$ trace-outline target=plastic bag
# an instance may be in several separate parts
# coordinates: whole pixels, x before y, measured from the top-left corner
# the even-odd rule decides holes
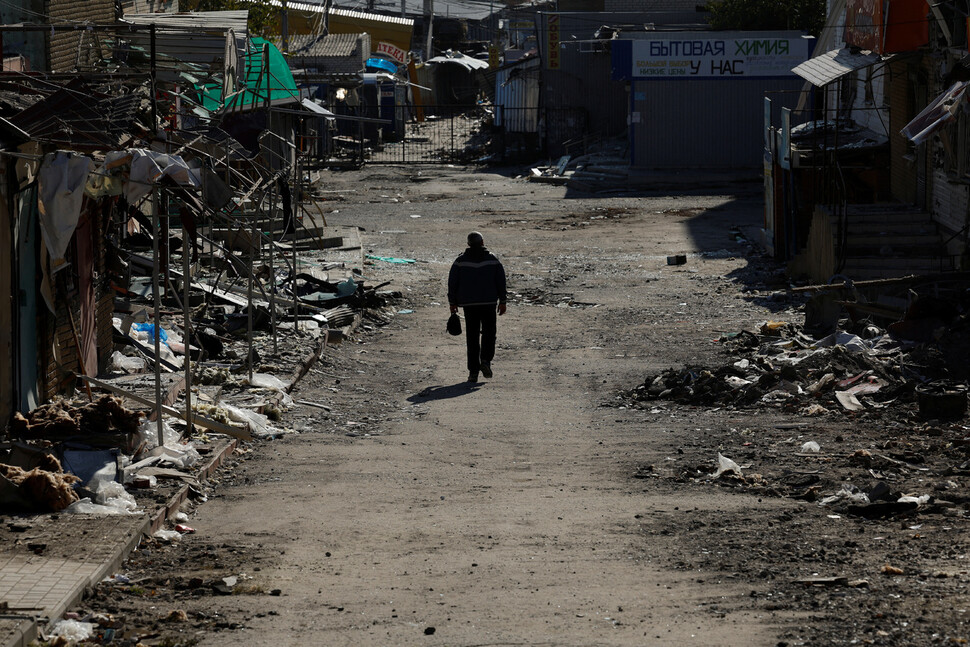
[[[725,381],[732,389],[736,390],[748,385],[752,383],[751,381],[735,376],[725,376]]]
[[[153,537],[161,541],[171,543],[177,542],[181,540],[182,536],[178,531],[161,529],[157,531],[153,534]]]
[[[145,334],[144,340],[153,341],[155,337],[155,328],[154,324],[148,323],[133,323],[131,329]],[[159,335],[161,342],[168,342],[168,335],[164,328],[159,328]]]
[[[273,375],[264,373],[254,373],[251,380],[244,378],[243,383],[248,383],[254,387],[280,390],[284,390],[286,386],[280,379]]]
[[[181,436],[164,419],[162,422],[162,438],[158,439],[157,425],[157,421],[145,419],[139,427],[137,432],[140,438],[145,443],[145,449],[148,449],[159,446],[177,446]]]
[[[250,432],[253,436],[267,436],[272,435],[278,432],[268,424],[269,421],[267,417],[254,411],[235,407],[224,402],[220,402],[219,407],[226,410],[229,418],[232,422],[243,423],[248,425]]]
[[[859,504],[869,504],[870,502],[868,495],[852,485],[848,484],[842,484],[841,490],[832,495],[824,498],[817,503],[821,506],[826,506],[842,500],[847,500],[852,503]]]
[[[898,499],[897,503],[915,503],[919,505],[924,505],[930,501],[930,495],[924,495],[926,494],[918,496],[903,496]]]
[[[452,313],[449,318],[446,325],[447,330],[449,334],[453,336],[457,336],[462,334],[462,330],[461,321],[457,313]]]
[[[145,359],[140,357],[129,357],[116,350],[110,357],[109,370],[113,372],[121,372],[129,374],[144,372],[147,368],[147,363]]]
[[[60,620],[50,629],[49,637],[59,637],[73,644],[93,637],[95,625],[92,623],[82,622],[75,620]]]
[[[160,456],[163,462],[168,463],[177,468],[187,468],[192,466],[201,461],[201,456],[192,443],[187,443],[183,444],[174,444],[157,447],[148,452],[148,456]]]
[[[732,472],[741,477],[742,474],[740,466],[732,460],[718,453],[717,457],[718,463],[718,467],[712,478],[717,478],[726,472]]]
[[[126,502],[119,499],[111,498],[107,499],[105,504],[99,504],[95,503],[89,498],[84,498],[73,503],[66,508],[63,512],[79,514],[120,515],[142,514],[137,510],[129,510]]]

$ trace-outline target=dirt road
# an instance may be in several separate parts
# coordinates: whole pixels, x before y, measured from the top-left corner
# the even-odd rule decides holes
[[[384,167],[326,177],[328,221],[361,226],[368,254],[418,260],[405,266],[375,260],[366,277],[404,292],[392,323],[329,350],[298,388],[295,398],[330,405],[333,412],[297,406],[285,420],[301,433],[255,446],[221,477],[210,500],[194,510],[190,524],[198,530],[179,546],[138,552],[129,567],[155,586],[150,597],[103,597],[101,609],[140,616],[167,644],[238,645],[764,645],[867,641],[879,644],[923,644],[929,635],[959,636],[965,625],[948,608],[963,596],[961,576],[919,582],[924,597],[908,599],[898,578],[878,582],[880,565],[906,555],[915,562],[920,549],[908,535],[866,522],[849,522],[812,504],[676,476],[694,465],[710,466],[722,450],[769,470],[775,449],[803,438],[780,413],[672,406],[627,408],[617,395],[663,368],[723,360],[723,346],[712,340],[772,318],[797,319],[796,307],[773,293],[783,273],[752,246],[762,216],[758,183],[729,183],[681,192],[669,189],[622,197],[592,197],[491,172]],[[510,289],[509,312],[500,319],[494,379],[466,385],[463,340],[446,335],[445,277],[449,266],[474,228],[507,266]],[[871,579],[853,588],[799,587],[792,579],[848,572]],[[235,575],[235,595],[216,596],[201,582]],[[806,431],[850,438],[839,418]],[[187,611],[180,623],[163,621],[173,609]],[[685,265],[667,265],[671,254],[687,254]]]
[[[420,263],[401,267],[375,262],[372,275],[407,293],[394,323],[336,351],[336,357],[300,387],[299,398],[331,403],[335,414],[318,429],[311,423],[301,435],[262,447],[234,473],[235,485],[199,509],[194,524],[209,543],[259,543],[262,551],[279,554],[256,575],[265,588],[282,589],[280,598],[255,598],[239,609],[247,619],[244,639],[234,632],[205,635],[201,644],[466,645],[773,644],[776,619],[762,613],[697,613],[705,604],[748,594],[752,585],[700,573],[667,571],[662,553],[672,550],[670,539],[649,539],[644,529],[656,529],[655,511],[683,510],[702,516],[746,505],[733,497],[646,492],[630,475],[637,460],[656,453],[668,426],[690,424],[676,417],[651,424],[626,411],[603,407],[615,390],[636,383],[647,368],[698,359],[711,352],[713,330],[765,315],[740,311],[726,322],[719,306],[704,303],[705,292],[723,290],[723,275],[746,265],[742,259],[703,259],[698,252],[745,249],[728,234],[737,225],[752,236],[760,215],[752,185],[740,186],[746,197],[565,199],[566,189],[456,170],[415,175],[406,169],[392,168],[337,175],[328,190],[346,189],[328,219],[365,227],[364,242],[374,255],[416,258]],[[483,230],[487,244],[506,263],[512,295],[508,315],[501,319],[495,378],[471,387],[464,382],[463,339],[445,335],[444,279],[470,229]],[[689,253],[687,266],[666,266],[667,254]]]

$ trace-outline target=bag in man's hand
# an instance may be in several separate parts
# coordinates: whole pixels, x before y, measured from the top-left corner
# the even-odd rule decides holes
[[[454,336],[461,335],[462,331],[461,322],[458,313],[454,313],[450,315],[447,324],[447,332]]]

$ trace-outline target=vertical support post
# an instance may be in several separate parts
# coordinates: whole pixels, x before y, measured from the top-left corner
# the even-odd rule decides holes
[[[433,0],[425,0],[424,12],[426,19],[426,26],[427,32],[425,56],[425,62],[434,56],[432,49],[433,43],[433,25],[434,9]]]
[[[296,221],[301,210],[303,201],[302,180],[302,173],[299,153],[296,158],[295,180],[294,189],[292,193],[293,230],[292,259],[293,270],[292,281],[293,312],[294,330],[299,332],[299,306],[297,301],[296,284],[296,276],[298,272],[297,245],[298,238],[297,233],[298,229]]]
[[[161,386],[161,327],[160,316],[161,304],[159,284],[161,278],[159,268],[159,244],[160,222],[158,188],[153,185],[151,204],[153,232],[153,274],[152,279],[153,311],[154,349],[155,360],[154,365],[155,407],[157,438],[158,445],[163,444],[162,393]]]
[[[281,5],[281,42],[284,55],[288,53],[288,15],[287,0],[282,0]]]
[[[159,240],[160,248],[160,264],[163,277],[162,288],[166,298],[170,298],[171,273],[170,272],[171,255],[170,246],[170,222],[167,216],[170,203],[166,196],[165,200],[160,202],[160,208],[164,208],[166,212],[165,216],[161,221],[161,232]]]
[[[192,323],[190,316],[190,265],[189,236],[183,221],[182,226],[182,234],[183,244],[182,248],[183,264],[183,327],[185,351],[185,420],[188,431],[192,431],[192,380],[191,357]]]
[[[269,213],[269,251],[268,262],[270,278],[269,285],[270,292],[269,296],[270,302],[271,327],[273,342],[273,351],[274,355],[278,355],[278,336],[277,332],[275,298],[276,292],[276,278],[274,266],[275,244],[276,189],[275,183],[270,192]]]
[[[156,80],[156,25],[152,24],[150,30],[150,72],[151,112],[152,121],[151,128],[151,135],[153,139],[156,135],[158,123],[157,118],[157,103]]]
[[[257,243],[258,234],[257,219],[255,213],[248,214],[251,223],[250,230],[249,255],[249,270],[247,274],[247,353],[248,375],[251,384],[253,375],[253,296],[255,273],[255,247]]]

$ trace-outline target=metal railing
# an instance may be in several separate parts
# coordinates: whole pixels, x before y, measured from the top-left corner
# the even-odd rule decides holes
[[[386,106],[382,108],[382,123],[368,123],[355,127],[343,126],[330,135],[330,141],[321,149],[326,151],[327,159],[310,160],[315,167],[330,164],[430,164],[499,162],[583,152],[590,139],[587,112],[581,108],[563,108],[507,107],[484,104],[469,105],[423,106],[419,110],[412,106]]]

